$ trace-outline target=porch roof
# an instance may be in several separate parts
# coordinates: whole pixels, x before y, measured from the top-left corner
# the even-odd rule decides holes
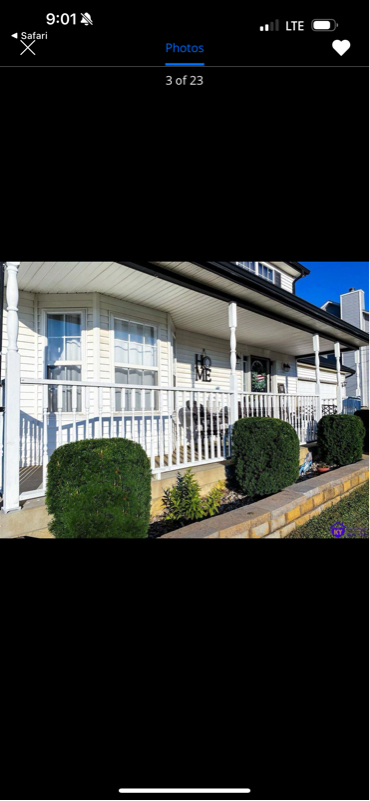
[[[229,340],[227,303],[234,301],[238,306],[237,341],[259,349],[278,351],[293,356],[304,356],[312,353],[312,334],[320,334],[320,353],[333,353],[333,342],[340,342],[343,350],[353,350],[368,343],[368,334],[301,299],[228,262],[21,262],[19,269],[19,288],[32,293],[85,293],[96,292],[120,298],[170,313],[177,328]]]

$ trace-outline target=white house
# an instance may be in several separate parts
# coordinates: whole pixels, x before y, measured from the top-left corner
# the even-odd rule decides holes
[[[310,271],[295,262],[126,262],[7,262],[4,266],[6,291],[3,306],[1,378],[3,387],[3,410],[0,415],[1,479],[4,512],[18,509],[20,499],[43,495],[46,487],[46,467],[52,451],[61,444],[86,437],[130,437],[141,443],[149,455],[154,476],[187,466],[222,461],[231,456],[231,429],[238,416],[274,416],[288,421],[296,430],[302,445],[315,440],[317,419],[324,413],[340,411],[347,372],[341,361],[342,353],[356,351],[369,340],[366,332],[295,296],[295,284]],[[335,364],[323,362],[324,357],[335,352]]]

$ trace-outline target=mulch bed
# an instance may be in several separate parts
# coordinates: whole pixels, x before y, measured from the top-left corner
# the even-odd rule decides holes
[[[225,489],[218,514],[220,515],[233,510],[263,499],[259,496],[251,497],[238,492],[234,487],[230,489]],[[155,538],[188,525],[189,521],[181,523],[165,520],[162,515],[158,515],[152,518],[148,531],[148,538]],[[325,475],[318,472],[314,463],[311,469],[297,479],[297,483],[303,482],[321,475]],[[330,468],[329,473],[338,468],[335,466]]]

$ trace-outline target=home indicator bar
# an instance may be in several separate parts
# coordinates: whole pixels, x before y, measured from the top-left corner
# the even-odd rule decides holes
[[[251,792],[250,788],[238,789],[234,788],[230,789],[220,788],[207,789],[203,788],[199,789],[189,788],[177,788],[173,789],[165,788],[146,788],[142,789],[136,788],[120,788],[119,793],[130,794],[190,794],[190,793],[197,794],[246,794]]]

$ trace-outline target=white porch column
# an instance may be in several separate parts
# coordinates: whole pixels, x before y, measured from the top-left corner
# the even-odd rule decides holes
[[[360,351],[356,349],[355,353],[355,357],[356,379],[356,395],[357,397],[361,397],[360,376]]]
[[[233,302],[229,304],[229,317],[230,339],[230,365],[231,369],[230,380],[230,386],[231,400],[230,404],[231,408],[231,426],[235,423],[238,418],[238,399],[237,395],[238,389],[237,383],[236,362],[236,338],[237,316],[237,304]]]
[[[315,358],[316,389],[317,403],[317,422],[321,419],[322,415],[321,391],[320,378],[320,369],[319,346],[319,335],[313,335],[313,346]]]
[[[3,509],[5,513],[20,509],[19,502],[19,463],[20,441],[20,359],[17,345],[19,324],[18,317],[18,283],[17,278],[19,263],[6,262],[7,282],[6,296],[7,302],[7,334],[8,340],[6,358],[5,387],[5,415],[4,438],[4,484]]]
[[[336,360],[337,384],[337,413],[340,414],[342,413],[342,398],[341,377],[340,372],[341,368],[340,361],[340,343],[335,343],[334,349]]]

